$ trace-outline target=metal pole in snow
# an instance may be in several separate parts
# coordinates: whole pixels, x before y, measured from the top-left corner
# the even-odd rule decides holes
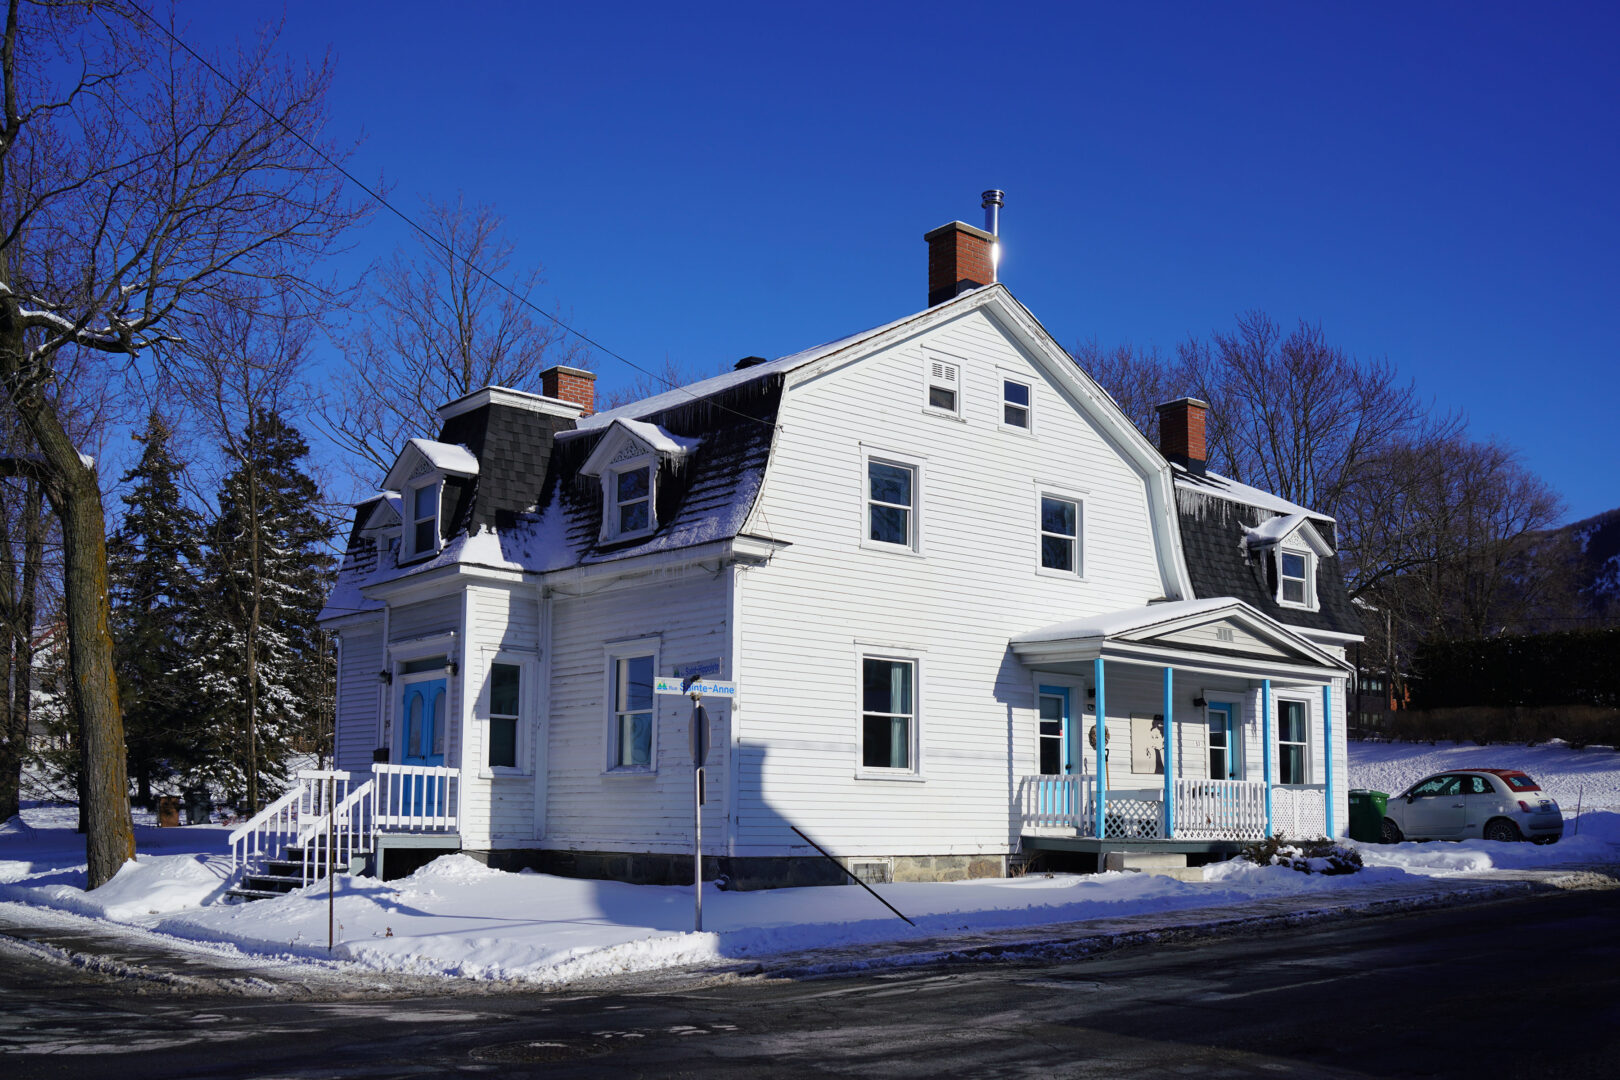
[[[334,946],[335,904],[334,896],[335,870],[335,770],[329,774],[328,787],[328,820],[329,824],[327,857],[328,867],[328,875],[329,953]]]
[[[702,932],[702,819],[704,765],[708,746],[707,716],[701,704],[701,693],[695,689],[689,691],[693,703],[690,736],[694,773],[694,932]]]

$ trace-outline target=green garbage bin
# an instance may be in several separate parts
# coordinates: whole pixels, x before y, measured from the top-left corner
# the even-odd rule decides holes
[[[1353,789],[1348,793],[1349,809],[1349,835],[1351,839],[1364,842],[1380,842],[1382,833],[1382,824],[1389,797],[1387,793],[1369,789]]]

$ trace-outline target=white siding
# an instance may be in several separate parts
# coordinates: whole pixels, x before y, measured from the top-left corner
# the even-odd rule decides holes
[[[455,594],[424,601],[390,607],[389,643],[399,643],[436,634],[460,630],[461,598],[458,590]]]
[[[381,620],[373,626],[345,628],[341,633],[341,657],[337,676],[335,757],[337,769],[369,771],[378,742],[378,706],[380,698],[379,672],[383,669],[381,642]]]
[[[608,774],[606,643],[656,637],[660,674],[671,674],[676,665],[718,659],[725,677],[731,670],[726,578],[700,568],[685,574],[645,578],[608,589],[597,587],[574,597],[558,592],[552,599],[550,708],[546,723],[548,770],[545,846],[578,850],[690,852],[692,828],[692,771],[689,744],[691,704],[687,697],[655,697],[655,773],[634,775]],[[712,748],[707,761],[707,798],[704,812],[705,852],[723,854],[726,842],[729,705],[709,699]]]
[[[1036,727],[1033,676],[1009,653],[1009,636],[1063,620],[1141,605],[1166,593],[1154,547],[1144,478],[982,312],[972,312],[908,342],[789,388],[755,530],[792,544],[746,578],[740,667],[747,673],[740,769],[739,856],[808,851],[786,827],[797,823],[841,855],[1003,853],[1017,842],[1010,795],[1019,770],[1034,771]],[[859,725],[857,641],[922,661],[920,781],[856,779]],[[862,546],[865,524],[863,446],[882,457],[921,464],[921,555]],[[1084,580],[1038,572],[1038,482],[1084,498]],[[961,358],[962,420],[924,412],[923,347]],[[1032,434],[1000,428],[1003,372],[1033,384]]]
[[[463,669],[465,688],[462,807],[464,842],[470,847],[485,847],[496,841],[517,842],[535,840],[535,771],[541,730],[538,712],[540,651],[537,592],[531,587],[496,585],[467,586],[466,648]],[[488,768],[487,684],[491,664],[502,654],[524,668],[522,732],[519,741],[521,775],[495,774]]]

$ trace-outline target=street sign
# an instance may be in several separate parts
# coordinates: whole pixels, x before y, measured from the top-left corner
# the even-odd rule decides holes
[[[732,698],[737,696],[737,686],[735,682],[721,680],[701,679],[692,680],[675,676],[660,676],[655,679],[654,687],[655,693],[669,695],[684,695],[695,693],[705,696]]]

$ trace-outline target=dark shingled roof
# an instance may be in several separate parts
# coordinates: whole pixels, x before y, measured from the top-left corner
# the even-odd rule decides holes
[[[1273,510],[1256,507],[1208,492],[1188,489],[1178,483],[1176,495],[1180,533],[1196,598],[1230,596],[1241,599],[1279,622],[1301,628],[1353,635],[1363,633],[1350,601],[1337,554],[1318,561],[1316,587],[1319,608],[1316,612],[1280,605],[1266,579],[1265,560],[1246,551],[1244,528],[1282,515]],[[1325,518],[1311,517],[1311,522],[1331,545],[1335,541],[1333,523]]]
[[[439,441],[464,445],[479,459],[479,474],[464,496],[446,508],[446,538],[457,529],[471,534],[480,526],[509,525],[516,514],[535,506],[545,482],[555,434],[576,426],[572,419],[496,402],[450,417],[443,425]]]

